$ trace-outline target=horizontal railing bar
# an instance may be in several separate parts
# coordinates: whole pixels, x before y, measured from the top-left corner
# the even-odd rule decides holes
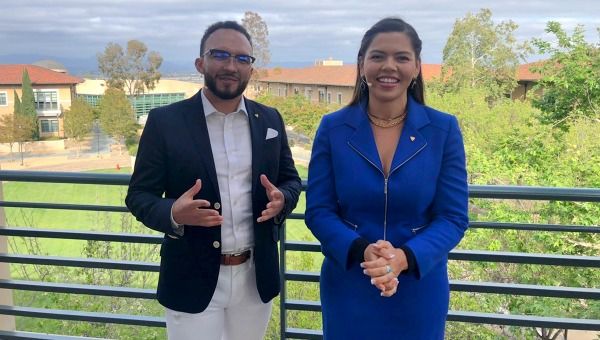
[[[44,209],[70,210],[79,211],[95,211],[118,212],[129,212],[128,208],[124,206],[105,206],[95,205],[73,204],[48,203],[28,202],[0,201],[0,207],[19,208]]]
[[[286,328],[285,333],[285,339],[291,338],[292,339],[302,339],[315,340],[319,340],[323,339],[323,334],[322,330],[301,329],[297,328]]]
[[[469,228],[478,229],[489,229],[512,230],[537,231],[562,232],[596,233],[600,235],[600,226],[565,225],[543,224],[522,223],[502,222],[493,222],[471,221],[469,224]]]
[[[320,272],[300,271],[286,270],[284,274],[286,282],[287,281],[291,281],[310,282],[319,282]]]
[[[285,246],[285,250],[290,251],[300,251],[317,252],[321,252],[321,247],[319,242],[307,241],[294,241],[286,240],[285,244],[282,246]]]
[[[67,266],[85,268],[97,268],[138,271],[159,272],[159,264],[151,262],[132,261],[101,259],[79,258],[72,258],[52,256],[23,255],[0,253],[0,262],[11,263],[19,263],[44,265]]]
[[[469,197],[476,198],[503,199],[522,199],[533,200],[556,201],[571,201],[594,202],[600,202],[600,189],[590,188],[557,188],[545,187],[523,186],[505,186],[483,185],[469,185]]]
[[[475,198],[508,199],[546,200],[561,201],[573,201],[600,202],[600,189],[592,188],[571,188],[563,187],[559,188],[528,186],[504,186],[482,185],[469,185],[469,196]],[[128,185],[131,174],[109,174],[78,172],[60,172],[38,171],[6,170],[0,170],[0,181],[38,182],[53,183],[100,184],[105,185]],[[307,180],[302,178],[302,185],[304,191],[306,188]]]
[[[450,290],[458,292],[469,292],[488,293],[514,295],[519,295],[543,297],[569,298],[582,299],[593,299],[600,300],[600,289],[592,288],[563,287],[549,286],[544,286],[525,284],[497,283],[495,282],[477,282],[450,280]]]
[[[4,170],[3,170],[0,170],[0,181],[32,182],[55,183],[93,184],[108,185],[128,185],[131,175],[129,174],[114,174],[100,173],[78,172],[61,172],[39,171]]]
[[[579,330],[600,331],[600,320],[547,317],[520,315],[473,312],[459,311],[449,311],[447,319],[449,321],[465,322],[483,324],[490,324],[516,326],[550,328]]]
[[[321,312],[321,302],[319,301],[303,300],[287,299],[285,302],[285,306],[287,310],[299,310],[306,311]]]
[[[506,252],[481,251],[465,250],[459,250],[455,249],[450,252],[449,259],[453,260],[474,261],[499,262],[510,263],[531,264],[587,267],[596,268],[600,267],[600,257],[592,256],[561,255],[549,254],[526,253]],[[286,241],[285,250],[290,251],[297,251],[320,252],[320,246],[318,242],[302,241]]]
[[[454,260],[474,261],[497,262],[509,263],[566,266],[600,268],[600,257],[594,256],[561,255],[547,254],[529,253],[507,252],[485,251],[463,250],[458,250],[454,249],[449,254],[449,259]]]
[[[129,233],[104,232],[92,231],[68,230],[39,229],[37,228],[10,227],[0,228],[0,235],[11,236],[30,237],[53,238],[80,240],[107,241],[112,242],[140,243],[149,244],[160,244],[164,237],[160,235],[141,234]]]
[[[585,299],[600,300],[600,289],[594,288],[565,287],[547,286],[524,284],[503,283],[491,282],[475,282],[454,280],[450,280],[450,287],[451,291],[462,292],[473,292],[512,295],[520,295],[542,297]],[[285,281],[308,282],[319,282],[319,272],[299,271],[285,271]]]
[[[154,327],[166,327],[165,319],[161,317],[145,316],[121,314],[77,311],[67,310],[61,310],[29,307],[0,305],[0,314],[7,315],[52,319],[79,321],[96,322],[118,324],[143,326]]]
[[[0,339],[5,340],[19,340],[23,339],[28,340],[107,340],[102,338],[83,337],[75,336],[71,336],[52,334],[46,334],[29,332],[17,331],[10,331],[0,330]]]
[[[89,295],[131,298],[152,299],[156,298],[156,289],[132,288],[128,287],[106,286],[89,285],[33,281],[0,279],[0,288],[7,289],[50,292],[57,293]]]

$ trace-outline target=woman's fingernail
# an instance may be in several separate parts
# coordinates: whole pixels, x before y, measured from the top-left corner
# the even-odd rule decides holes
[[[370,283],[371,281],[371,284],[375,284],[374,279],[371,279]]]
[[[395,256],[395,254],[392,254],[388,257],[391,259],[393,259]]]
[[[360,263],[360,267],[363,268],[364,268],[364,264],[362,263]]]
[[[367,270],[365,270],[367,269],[363,270],[363,274],[367,274]]]

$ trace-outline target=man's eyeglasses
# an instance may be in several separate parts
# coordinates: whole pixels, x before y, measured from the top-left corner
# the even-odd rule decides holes
[[[208,55],[214,60],[223,64],[228,63],[230,58],[233,57],[237,66],[241,67],[250,67],[255,60],[255,58],[251,56],[242,54],[232,54],[226,51],[215,49],[210,49],[202,55],[203,57]]]

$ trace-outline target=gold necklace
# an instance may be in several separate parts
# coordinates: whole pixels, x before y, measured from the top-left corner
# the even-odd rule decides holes
[[[400,118],[405,115],[405,113],[401,113],[400,115],[390,118],[382,118],[372,114],[367,110],[368,115],[372,117],[380,120],[391,121],[395,120],[396,119]]]
[[[371,114],[367,109],[368,117],[369,121],[376,126],[383,128],[388,128],[396,126],[400,124],[405,121],[406,117],[406,112],[392,119],[398,119],[397,121],[389,123],[384,123],[376,121],[371,117],[373,117],[384,120],[388,120],[389,122],[389,119],[383,119]]]

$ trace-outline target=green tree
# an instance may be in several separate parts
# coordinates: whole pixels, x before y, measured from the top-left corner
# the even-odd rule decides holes
[[[22,97],[20,107],[18,113],[32,121],[22,126],[27,126],[28,130],[25,132],[28,140],[32,139],[35,140],[39,140],[40,134],[39,136],[38,117],[36,107],[34,94],[31,81],[27,69],[24,69],[22,79]]]
[[[106,134],[113,137],[117,141],[119,153],[122,156],[122,147],[121,142],[127,138],[135,135],[137,129],[137,125],[132,107],[125,94],[122,90],[113,88],[108,88],[98,103],[98,109],[100,113],[100,125]]]
[[[91,134],[94,117],[93,107],[82,99],[76,98],[72,101],[70,109],[69,109],[64,112],[64,127],[65,135],[76,142],[78,147],[77,150],[77,156],[78,158],[80,153],[82,144],[86,137]]]
[[[12,148],[14,144],[18,142],[17,132],[15,128],[16,124],[15,123],[15,119],[20,117],[13,115],[7,114],[5,115],[0,115],[0,144],[7,144],[10,148],[10,162],[14,161],[13,160],[13,150]]]
[[[461,88],[478,86],[487,89],[487,97],[498,98],[507,93],[511,93],[517,84],[516,73],[518,65],[532,52],[528,42],[518,45],[513,33],[519,26],[512,21],[496,23],[492,20],[492,12],[488,9],[482,9],[479,13],[475,14],[468,12],[464,18],[456,19],[453,30],[448,39],[443,51],[443,57],[442,78],[446,80],[447,91],[454,92]]]
[[[130,99],[147,91],[154,89],[162,74],[158,71],[163,61],[163,59],[158,52],[152,51],[149,52],[147,47],[143,42],[136,40],[128,40],[126,52],[119,44],[110,43],[106,46],[104,54],[98,52],[97,56],[99,68],[102,76],[106,78],[106,83],[110,87],[122,90],[126,93]]]
[[[13,113],[16,115],[21,115],[22,113],[21,105],[21,101],[17,92],[14,89],[14,99],[15,97],[14,109]]]
[[[253,55],[256,59],[254,66],[255,70],[252,77],[253,83],[262,77],[266,76],[266,68],[271,60],[271,55],[269,47],[270,43],[268,39],[269,32],[268,31],[268,27],[266,23],[258,13],[246,11],[242,20],[242,25],[248,32],[252,38],[253,48]]]
[[[596,123],[600,122],[600,41],[595,43],[589,43],[585,41],[584,25],[578,25],[570,37],[558,22],[551,21],[547,23],[546,32],[555,36],[551,41],[534,38],[533,43],[537,48],[540,54],[551,55],[550,59],[533,66],[532,71],[540,73],[542,77],[535,89],[543,88],[543,94],[534,100],[534,105],[542,111],[542,121],[566,130],[573,121],[580,118],[589,119]],[[598,33],[600,38],[600,27],[597,27]]]

